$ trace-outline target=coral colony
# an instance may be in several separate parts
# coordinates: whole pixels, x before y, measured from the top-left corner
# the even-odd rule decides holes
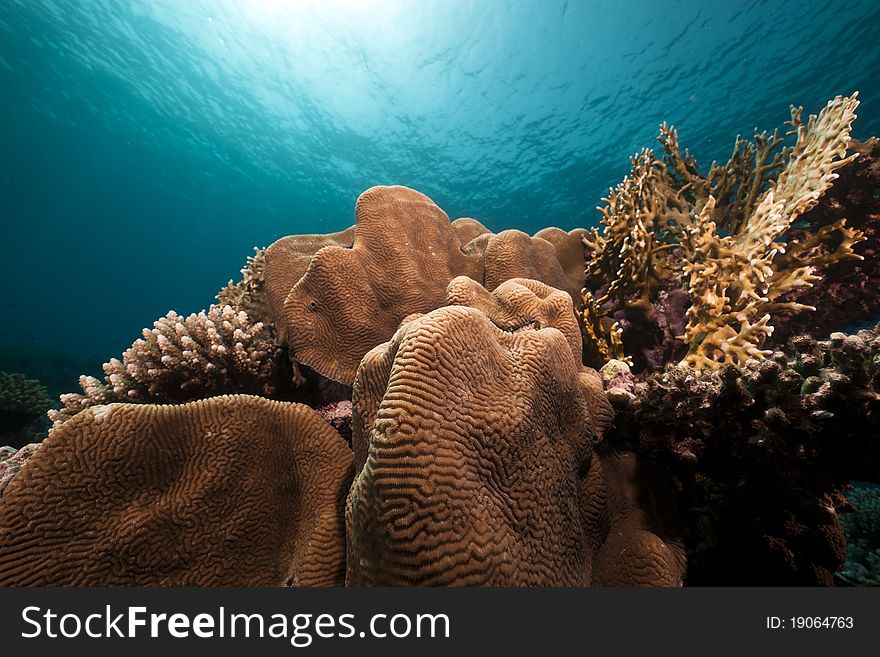
[[[0,455],[0,585],[498,585],[867,584],[877,581],[877,487],[853,488],[851,481],[876,482],[880,466],[880,329],[864,323],[879,314],[880,151],[874,140],[858,144],[849,137],[858,102],[855,95],[835,98],[806,122],[796,107],[785,129],[736,139],[729,161],[702,170],[669,125],[660,126],[661,154],[646,149],[632,158],[632,171],[604,200],[598,229],[491,232],[473,218],[452,220],[426,196],[405,187],[372,187],[357,199],[354,226],[337,234],[288,236],[250,257],[238,283],[229,282],[209,309],[185,318],[170,311],[123,354],[104,365],[105,378],[81,377],[82,393],[62,395],[46,440]],[[4,422],[20,428],[50,406],[40,384],[4,374],[0,378]]]

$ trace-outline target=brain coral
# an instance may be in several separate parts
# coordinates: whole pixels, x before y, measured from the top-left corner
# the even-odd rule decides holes
[[[292,235],[280,239],[265,250],[264,278],[273,315],[277,318],[284,318],[284,303],[291,289],[306,272],[313,256],[321,249],[328,246],[337,246],[341,248],[352,248],[354,240],[354,226],[340,232],[324,235]],[[287,324],[281,321],[277,327],[279,339],[286,339]]]
[[[0,585],[341,585],[344,571],[343,503],[351,480],[351,452],[338,434],[307,406],[236,394],[177,406],[118,404],[88,408],[53,432],[9,485],[0,501]]]
[[[373,347],[391,338],[400,323],[408,314],[431,311],[443,303],[446,286],[452,278],[463,274],[494,289],[501,281],[517,276],[535,278],[577,295],[582,285],[581,266],[574,254],[580,247],[581,231],[566,232],[549,228],[532,238],[516,230],[493,234],[475,220],[466,218],[453,221],[426,196],[405,187],[374,187],[361,194],[355,208],[356,224],[353,229],[328,236],[290,236],[275,243],[266,251],[266,285],[279,336],[286,338],[293,358],[329,378],[351,385],[361,358]]]
[[[618,524],[598,444],[612,417],[596,373],[580,364],[580,339],[570,296],[536,281],[510,280],[491,295],[463,277],[450,282],[448,299],[476,306],[452,305],[407,320],[389,341],[371,350],[363,359],[354,384],[353,439],[356,475],[346,510],[349,545],[347,580],[349,584],[490,585],[584,585],[592,583],[673,584],[680,581],[680,567],[670,548],[654,535],[648,541],[639,526]],[[610,537],[616,550],[634,549],[641,559],[636,567],[609,559],[602,548]]]

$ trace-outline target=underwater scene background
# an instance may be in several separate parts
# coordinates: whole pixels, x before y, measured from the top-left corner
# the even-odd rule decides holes
[[[862,104],[853,134],[860,139],[880,133],[880,48],[880,8],[873,2],[552,2],[338,1],[7,0],[0,4],[0,207],[4,228],[2,267],[7,280],[15,281],[5,296],[0,351],[22,370],[25,354],[62,356],[92,363],[92,370],[170,308],[187,314],[205,307],[254,246],[265,246],[284,234],[341,230],[352,223],[356,195],[374,184],[405,184],[426,193],[452,217],[472,216],[492,229],[596,226],[600,199],[629,171],[629,154],[656,145],[657,126],[671,121],[701,163],[727,158],[735,135],[781,126],[792,103],[816,113],[829,97],[859,91]]]
[[[515,228],[531,235],[551,226],[571,233],[541,233],[558,249],[550,263],[565,274],[550,282],[534,255],[537,282],[568,292],[580,325],[577,364],[596,367],[611,407],[585,394],[581,410],[595,433],[621,454],[638,454],[638,469],[624,455],[608,481],[649,480],[658,499],[623,520],[627,535],[651,533],[643,548],[658,565],[654,585],[754,583],[876,585],[880,580],[877,438],[880,343],[876,325],[879,152],[870,138],[880,134],[880,5],[870,1],[755,0],[751,2],[486,0],[4,0],[0,5],[0,208],[3,272],[8,282],[0,325],[0,391],[14,402],[0,417],[12,429],[0,441],[18,448],[48,431],[47,406],[56,428],[109,402],[180,403],[226,393],[242,393],[308,404],[352,446],[352,385],[360,359],[383,339],[346,351],[348,344],[293,344],[312,329],[306,311],[283,300],[320,246],[352,247],[356,199],[369,187],[400,184],[419,191],[451,218],[472,217],[458,232],[487,248],[488,234]],[[775,328],[742,350],[766,361],[693,378],[664,364],[711,362],[684,349],[686,290],[673,287],[671,273],[643,281],[652,324],[631,318],[639,286],[616,291],[629,299],[618,308],[606,276],[623,271],[625,250],[590,260],[589,249],[602,253],[600,206],[626,176],[694,195],[685,209],[699,219],[705,199],[687,171],[727,161],[737,137],[785,127],[791,105],[804,107],[803,119],[835,103],[861,157],[794,229],[833,237],[817,258],[834,273],[799,300],[820,308],[813,314],[774,307]],[[158,317],[155,335],[195,336],[213,321],[229,330],[202,336],[215,355],[236,343],[250,349],[232,387],[209,371],[195,394],[181,370],[162,380],[147,358],[153,342],[122,355]],[[326,572],[301,567],[316,555],[295,552],[293,583],[402,583],[413,575],[348,571],[340,552]],[[717,214],[718,237],[734,236],[747,222],[757,197]],[[406,191],[376,192],[365,201],[392,224],[396,203],[424,203]],[[298,275],[274,284],[261,249],[275,242]],[[37,449],[31,446],[0,457],[0,495]],[[488,297],[466,287],[445,290],[446,302],[482,308]],[[669,181],[651,178],[658,161],[629,159],[646,147],[668,155]],[[219,299],[238,310],[182,319],[214,304],[218,289],[243,277]],[[497,580],[506,583],[584,583],[585,579],[529,579],[537,568]],[[190,571],[119,583],[200,583]],[[593,582],[626,583],[627,564],[612,563]],[[313,482],[318,497],[347,476],[341,460],[328,478]],[[321,309],[331,280],[300,286]],[[344,536],[343,519],[334,516],[311,535]],[[351,493],[372,509],[375,490],[357,479]],[[379,252],[387,236],[370,233],[363,214],[358,230]],[[754,188],[763,195],[785,164],[782,158]],[[307,248],[281,237],[333,233]],[[420,227],[410,240],[434,256],[434,244]],[[376,531],[375,518],[353,512],[363,535]],[[847,98],[858,91],[858,120],[848,122]],[[320,431],[322,449],[350,453]],[[551,305],[560,301],[542,287],[527,289]],[[11,558],[0,541],[0,584]],[[242,583],[277,583],[262,570]],[[744,550],[754,559],[718,572]],[[762,502],[779,482],[786,482],[773,505]],[[676,126],[659,144],[658,129],[665,121]],[[499,286],[493,304],[515,304]],[[489,292],[509,275],[481,280]],[[467,573],[457,583],[479,582],[484,573]],[[261,417],[275,411],[249,400]],[[845,216],[856,233],[831,222]],[[354,466],[364,465],[354,437]],[[585,319],[596,297],[595,325]],[[740,447],[729,450],[729,436],[743,438]],[[470,271],[457,260],[450,276]],[[684,164],[675,170],[679,140]]]

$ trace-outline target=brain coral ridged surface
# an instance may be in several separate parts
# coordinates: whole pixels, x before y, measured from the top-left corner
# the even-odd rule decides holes
[[[292,235],[279,239],[267,249],[264,275],[267,288],[269,302],[273,315],[278,318],[284,317],[284,303],[291,289],[306,272],[314,255],[324,247],[335,246],[342,248],[352,248],[354,240],[354,226],[334,234]],[[276,328],[280,339],[285,339],[287,334],[287,323],[277,321]]]
[[[50,435],[8,487],[0,501],[0,585],[334,585],[343,583],[345,542],[342,509],[352,475],[350,450],[338,433],[307,406],[235,394],[176,406],[117,404],[87,408]]]
[[[405,322],[390,341],[371,350],[361,363],[353,389],[353,435],[356,474],[346,511],[349,545],[347,583],[354,585],[583,585],[602,582],[594,568],[603,566],[608,581],[635,584],[666,584],[679,582],[678,561],[658,552],[669,548],[656,536],[647,542],[639,525],[618,523],[597,446],[613,415],[595,373],[580,364],[580,345],[571,298],[536,281],[510,281],[492,294],[461,278],[449,285],[449,298],[478,306],[450,305]],[[617,563],[601,554],[609,536],[615,549],[639,549],[652,565]],[[670,567],[666,573],[654,566],[660,562]]]
[[[541,232],[550,239],[510,230],[494,235],[473,218],[453,221],[425,195],[402,186],[368,188],[358,199],[355,210],[356,222],[350,244],[351,230],[329,236],[286,237],[272,245],[266,252],[266,282],[280,337],[285,336],[293,358],[329,378],[350,385],[354,379],[360,359],[373,347],[391,338],[402,319],[413,313],[428,312],[443,304],[446,285],[456,276],[465,275],[492,288],[511,277],[532,277],[565,290],[575,297],[582,286],[582,266],[572,254],[580,247],[581,229],[569,233],[553,228]]]

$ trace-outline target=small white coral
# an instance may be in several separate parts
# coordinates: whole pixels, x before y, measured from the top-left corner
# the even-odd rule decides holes
[[[241,393],[273,395],[280,351],[272,331],[261,322],[253,323],[245,312],[238,312],[229,306],[212,306],[209,310],[183,317],[172,311],[155,322],[153,328],[143,330],[143,339],[138,339],[124,353],[121,360],[114,358],[104,365],[105,381],[91,377],[81,377],[82,395],[67,394],[61,397],[62,409],[49,412],[55,428],[84,408],[116,401],[133,401],[145,403],[168,402],[181,402],[220,394]]]

